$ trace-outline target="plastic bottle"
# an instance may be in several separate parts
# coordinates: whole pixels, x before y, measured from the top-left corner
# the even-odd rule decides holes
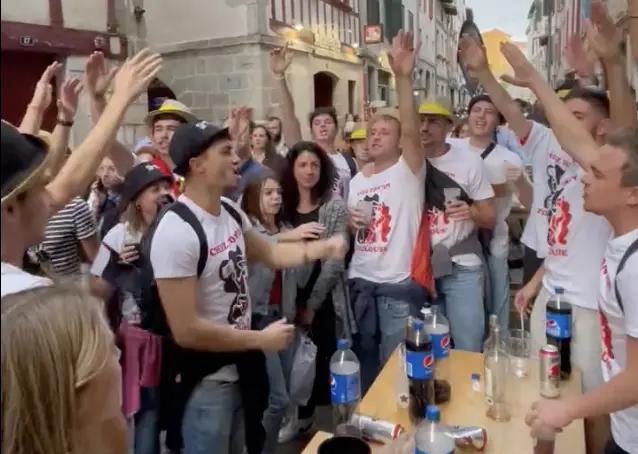
[[[571,373],[571,347],[572,315],[572,305],[564,300],[564,290],[561,288],[555,288],[555,293],[554,297],[548,301],[546,308],[546,333],[547,343],[557,347],[560,354],[560,363],[561,379],[565,380],[569,378]]]
[[[421,311],[424,318],[424,324],[426,333],[430,335],[432,346],[432,350],[435,361],[435,368],[434,372],[435,382],[435,403],[440,404],[449,401],[451,394],[451,389],[449,373],[450,329],[449,323],[445,316],[439,311],[439,306],[427,306]]]
[[[415,434],[416,454],[453,454],[455,449],[455,440],[445,433],[444,427],[440,425],[440,415],[438,407],[434,405],[429,405],[425,412],[425,419],[418,426]]]
[[[349,422],[357,407],[361,397],[360,374],[360,364],[358,359],[354,352],[349,349],[349,342],[345,339],[339,339],[337,342],[337,350],[330,359],[331,391],[331,399],[333,411],[333,422],[336,428],[339,424],[344,424]]]
[[[509,359],[506,345],[501,336],[497,315],[490,315],[490,334],[484,345],[484,375],[485,399],[488,406],[487,416],[497,421],[508,421],[510,417],[509,409],[507,403],[506,394],[509,365]]]
[[[406,369],[409,385],[409,415],[414,425],[421,420],[428,405],[434,404],[434,358],[432,352],[432,347],[430,336],[426,333],[423,321],[415,318],[410,318],[407,329],[405,345],[406,353]]]

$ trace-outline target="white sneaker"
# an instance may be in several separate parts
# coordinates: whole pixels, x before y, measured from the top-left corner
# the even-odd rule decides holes
[[[278,437],[278,443],[286,443],[294,439],[298,435],[299,431],[297,422],[295,418],[285,418],[282,426],[279,432]]]

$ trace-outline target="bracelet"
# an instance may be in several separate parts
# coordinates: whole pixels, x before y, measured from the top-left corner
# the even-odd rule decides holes
[[[71,127],[75,124],[74,123],[73,121],[67,121],[58,118],[57,120],[57,124],[58,124],[65,127]]]

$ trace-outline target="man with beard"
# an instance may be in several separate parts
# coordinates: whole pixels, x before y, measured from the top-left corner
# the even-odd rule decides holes
[[[282,122],[280,118],[275,116],[269,116],[267,122],[267,128],[270,133],[277,152],[281,157],[286,157],[288,152],[288,148],[285,143],[283,139],[282,132]]]

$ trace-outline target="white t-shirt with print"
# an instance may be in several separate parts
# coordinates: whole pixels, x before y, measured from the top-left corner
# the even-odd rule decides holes
[[[223,207],[219,216],[213,216],[183,194],[177,199],[189,207],[201,223],[207,238],[209,253],[205,268],[197,283],[197,311],[199,316],[219,324],[228,325],[241,330],[249,330],[251,326],[251,307],[248,286],[246,252],[244,233],[252,228],[249,219],[235,203],[227,199],[222,199],[234,208],[242,217],[243,226],[240,226],[230,213]],[[161,219],[153,236],[151,247],[151,262],[156,279],[184,278],[197,276],[197,266],[200,248],[200,244],[194,229],[174,213],[169,211]],[[222,381],[236,381],[238,377],[235,366],[226,366],[207,378]]]
[[[53,285],[53,283],[50,279],[43,277],[30,274],[15,266],[6,262],[1,262],[1,297],[12,294],[45,286]]]
[[[347,201],[348,197],[349,186],[351,181],[351,171],[345,156],[338,152],[328,154],[334,164],[337,175],[337,177],[333,186],[333,194],[342,198],[342,200]]]
[[[110,248],[118,254],[123,250],[126,244],[140,243],[141,235],[135,235],[127,234],[127,224],[123,223],[118,223],[105,235],[90,270],[91,275],[101,278],[111,259],[111,252],[106,246]],[[128,292],[123,292],[122,313],[123,317],[128,323],[138,325],[141,321],[141,313],[133,295]]]
[[[544,261],[543,287],[552,295],[557,287],[564,289],[565,299],[572,304],[588,309],[597,310],[596,296],[598,293],[599,267],[604,254],[606,244],[611,234],[611,227],[604,218],[585,211],[583,196],[582,171],[578,165],[574,165],[562,176],[559,189],[552,198],[553,202],[549,210],[549,218],[546,236],[547,255]]]
[[[529,217],[521,239],[524,244],[536,251],[538,257],[543,258],[547,255],[548,218],[553,200],[561,190],[561,178],[569,168],[576,165],[571,157],[563,151],[554,134],[550,129],[534,121],[531,131],[522,147],[522,152],[532,165],[533,181],[533,199]]]
[[[493,256],[502,258],[508,257],[509,249],[509,229],[506,220],[509,215],[513,205],[513,194],[494,198],[495,214],[495,225],[492,238],[490,245],[490,252]],[[507,166],[514,166],[522,169],[523,165],[521,158],[514,152],[501,145],[496,145],[494,148],[483,161],[489,182],[493,185],[500,185],[506,183],[507,179]],[[483,150],[470,146],[469,139],[465,139],[466,145],[469,150],[480,156]]]
[[[610,380],[621,372],[626,366],[626,337],[629,336],[638,340],[638,252],[631,255],[625,264],[623,269],[618,277],[618,290],[623,302],[623,310],[619,307],[614,288],[614,281],[616,277],[619,263],[628,248],[638,237],[638,230],[633,230],[627,234],[611,239],[607,245],[601,271],[599,302],[599,312],[602,353],[601,361],[603,378],[606,382]],[[638,452],[638,404],[631,407],[611,414],[611,429],[615,442],[626,451],[631,453]]]
[[[402,156],[396,164],[381,172],[368,177],[359,172],[350,182],[348,206],[355,209],[360,201],[372,203],[372,215],[369,227],[356,233],[354,251],[349,271],[349,278],[360,278],[377,283],[398,283],[409,278],[412,254],[420,224],[424,202],[425,162],[419,175],[415,175]]]
[[[450,148],[444,155],[434,158],[428,158],[430,163],[457,183],[468,195],[474,202],[494,198],[494,192],[488,179],[485,167],[479,153],[469,153],[467,142],[461,139],[448,139]],[[455,221],[450,220],[444,212],[435,207],[429,207],[428,212],[432,247],[441,244],[449,248],[468,238],[477,227],[473,220]],[[464,266],[478,266],[482,263],[480,258],[475,254],[462,254],[451,258],[454,263]]]

